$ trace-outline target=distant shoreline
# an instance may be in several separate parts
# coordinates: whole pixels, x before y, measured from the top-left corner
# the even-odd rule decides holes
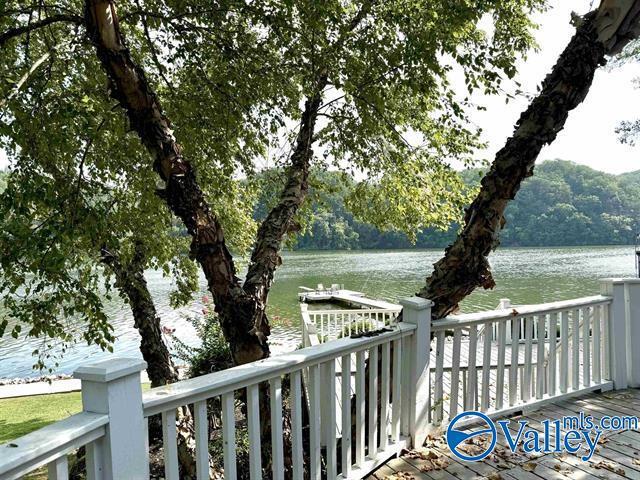
[[[403,251],[427,251],[442,250],[446,248],[449,244],[441,246],[429,247],[378,247],[366,248],[338,249],[328,248],[324,249],[310,248],[300,248],[292,249],[283,247],[282,251],[287,253],[306,252],[348,252]],[[501,245],[496,249],[546,249],[569,248],[596,248],[625,247],[633,248],[635,246],[632,242],[625,244],[600,244],[578,245]]]

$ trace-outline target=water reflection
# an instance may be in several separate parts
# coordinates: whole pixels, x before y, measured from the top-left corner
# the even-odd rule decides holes
[[[417,291],[424,282],[425,277],[443,253],[439,250],[388,251],[330,252],[292,252],[284,254],[284,263],[277,273],[275,284],[270,295],[270,315],[273,325],[271,341],[272,349],[275,353],[292,350],[299,344],[299,318],[297,300],[298,286],[313,286],[320,284],[342,283],[347,288],[364,292],[371,296],[394,302]],[[495,308],[500,298],[510,298],[515,304],[544,302],[594,294],[598,292],[598,279],[605,277],[635,276],[633,247],[617,247],[519,248],[502,248],[490,258],[497,285],[494,290],[475,292],[461,306],[463,311]],[[188,307],[176,310],[170,308],[168,295],[172,288],[171,280],[162,277],[161,273],[150,271],[147,275],[148,283],[161,316],[163,324],[176,329],[180,337],[190,343],[197,344],[198,340],[191,326],[183,317],[199,313],[202,307],[198,300]],[[33,376],[31,352],[42,345],[38,339],[17,340],[6,336],[0,340],[0,377]],[[115,354],[122,356],[138,356],[139,336],[133,325],[130,310],[117,298],[109,302],[106,309],[116,329]],[[59,373],[70,373],[81,363],[110,355],[93,346],[77,345],[64,356]],[[203,293],[207,283],[201,278]]]

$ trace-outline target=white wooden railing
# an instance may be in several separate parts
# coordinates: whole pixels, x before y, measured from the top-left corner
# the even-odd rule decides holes
[[[572,300],[526,306],[456,316],[432,323],[434,361],[431,368],[431,382],[432,420],[437,423],[454,417],[459,411],[476,410],[502,415],[542,401],[592,390],[611,388],[609,341],[609,312],[613,297],[599,295]],[[507,340],[507,331],[511,327],[512,337]],[[497,339],[493,339],[493,331],[498,331]],[[534,327],[538,334],[534,338]],[[479,329],[484,333],[478,337]],[[521,325],[525,331],[520,334]]]
[[[309,310],[307,304],[300,304],[302,322],[301,329],[303,346],[309,346],[349,336],[355,333],[359,333],[386,327],[394,327],[396,319],[401,311],[401,307],[385,309],[349,309],[339,310],[335,309],[327,310]]]
[[[255,480],[268,473],[277,479],[284,478],[284,458],[292,458],[292,477],[300,480],[307,471],[310,479],[360,478],[391,456],[412,445],[422,445],[430,425],[444,422],[463,409],[480,409],[495,417],[588,391],[640,387],[640,279],[602,281],[602,295],[560,302],[455,316],[431,323],[429,301],[416,298],[402,300],[403,318],[392,330],[370,337],[336,339],[275,357],[141,393],[140,376],[144,361],[117,358],[78,369],[75,375],[82,380],[83,412],[0,446],[0,480],[17,479],[47,464],[50,479],[68,478],[67,454],[81,446],[87,446],[87,480],[149,479],[148,417],[159,414],[162,420],[165,479],[179,479],[176,418],[177,408],[189,406],[194,416],[198,478],[209,478],[207,399],[220,398],[225,478],[237,478],[235,430],[246,426],[249,439],[249,474]],[[260,425],[267,418],[260,418],[260,399],[267,399],[271,438],[271,472],[263,471]],[[290,415],[290,444],[283,441],[283,415]],[[507,342],[508,322],[515,331],[524,323],[524,338],[514,333]],[[308,418],[308,429],[303,429],[302,418]],[[538,340],[533,339],[533,329],[537,324]],[[285,378],[290,388],[282,389]]]
[[[87,439],[74,437],[66,450],[52,449],[42,442],[37,458],[33,450],[37,448],[29,436],[16,440],[10,461],[0,454],[0,479],[15,479],[51,460],[62,459],[73,449],[90,442],[92,455],[101,462],[97,471],[86,472],[88,480],[149,478],[147,418],[161,414],[163,437],[164,475],[168,480],[178,480],[179,474],[176,412],[180,407],[189,406],[193,414],[196,444],[195,458],[198,478],[209,478],[209,424],[207,416],[207,401],[216,397],[220,400],[221,408],[225,479],[235,479],[239,474],[236,462],[236,427],[246,425],[249,442],[249,474],[252,479],[264,478],[261,454],[261,428],[260,404],[262,392],[268,392],[271,439],[271,474],[275,480],[284,478],[284,455],[293,459],[291,477],[302,480],[305,470],[311,479],[330,478],[360,478],[395,454],[424,438],[426,427],[418,408],[425,409],[419,396],[425,397],[427,393],[416,388],[428,357],[418,337],[428,325],[428,302],[419,298],[414,302],[421,315],[373,337],[345,338],[150,390],[142,394],[140,387],[140,371],[146,364],[137,360],[111,360],[79,369],[75,375],[82,380],[84,411],[79,418],[93,419],[97,433]],[[285,402],[290,412],[290,445],[283,442],[283,406]],[[69,420],[40,431],[33,438],[59,431]],[[59,470],[51,478],[67,478],[67,470]],[[310,423],[303,433],[303,416]],[[285,391],[282,386],[285,378],[290,387]],[[239,408],[241,401],[246,403],[246,409]],[[303,386],[303,373],[309,384]]]
[[[86,447],[86,468],[89,472],[93,471],[94,478],[98,478],[96,455],[100,447],[97,442],[105,436],[106,432],[105,426],[109,421],[108,415],[83,412],[35,431],[0,447],[0,478],[21,478],[28,473],[41,467],[47,467],[49,480],[68,479],[69,471],[68,455],[81,447]]]

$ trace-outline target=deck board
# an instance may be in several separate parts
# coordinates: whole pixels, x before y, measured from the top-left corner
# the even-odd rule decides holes
[[[434,468],[432,463],[415,452],[406,452],[403,456],[391,460],[384,465],[384,469],[372,473],[367,479],[391,478],[400,479],[460,479],[489,478],[515,480],[584,480],[607,479],[617,480],[640,479],[640,432],[636,430],[625,430],[604,434],[591,461],[584,462],[576,456],[568,454],[541,453],[534,455],[518,452],[514,455],[509,451],[504,454],[504,438],[498,435],[499,448],[482,462],[464,462],[453,456],[442,439],[430,440],[422,451],[422,456],[436,454],[445,462],[445,468]],[[542,431],[541,420],[559,418],[564,415],[575,415],[581,412],[587,412],[597,418],[605,414],[636,415],[640,412],[640,389],[630,389],[603,393],[591,393],[572,399],[566,399],[544,406],[537,410],[510,418],[510,429],[516,429],[518,420],[529,420],[529,427]]]

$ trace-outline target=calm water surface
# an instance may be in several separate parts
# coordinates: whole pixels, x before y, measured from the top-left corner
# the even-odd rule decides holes
[[[299,314],[297,296],[299,286],[313,287],[317,284],[342,283],[346,288],[363,292],[370,296],[396,302],[399,298],[411,295],[420,288],[433,265],[442,255],[442,250],[394,250],[390,251],[366,251],[290,252],[283,255],[284,261],[276,275],[276,281],[270,296],[270,314],[273,326],[271,341],[272,349],[275,353],[293,349],[299,342]],[[598,278],[635,275],[633,247],[617,247],[515,248],[503,248],[492,255],[491,262],[497,285],[492,291],[478,291],[466,299],[462,306],[463,312],[495,308],[500,298],[509,298],[516,304],[545,302],[598,294]],[[171,281],[157,272],[149,271],[146,276],[164,325],[176,328],[180,338],[196,345],[198,340],[185,317],[198,314],[202,308],[200,300],[185,308],[174,310],[169,307],[168,294],[172,288]],[[31,368],[34,360],[30,352],[42,346],[42,341],[35,339],[13,339],[6,336],[0,340],[0,377],[15,377],[35,375]],[[115,353],[122,356],[139,356],[139,340],[137,331],[133,329],[130,310],[115,298],[105,305],[116,331]],[[61,373],[70,373],[80,364],[110,355],[92,346],[78,344],[65,354],[57,371]],[[206,284],[201,277],[202,295]]]

